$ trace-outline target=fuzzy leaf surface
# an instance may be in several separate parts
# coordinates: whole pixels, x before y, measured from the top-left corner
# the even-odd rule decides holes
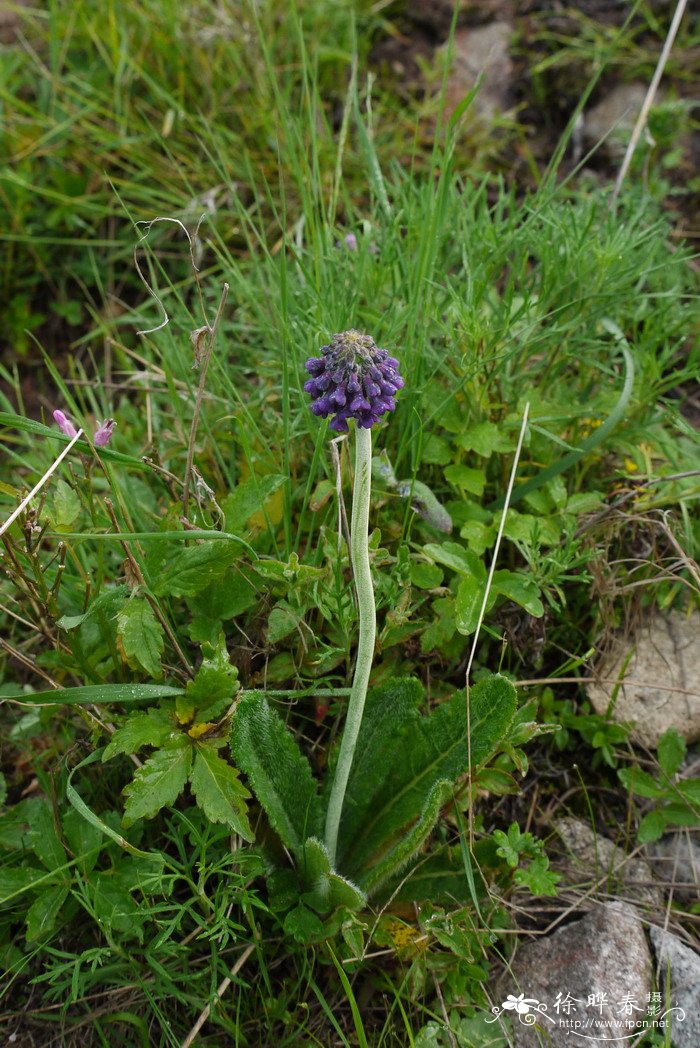
[[[390,849],[400,835],[409,832],[413,824],[420,818],[427,800],[436,784],[442,781],[453,783],[464,773],[475,770],[489,758],[508,731],[515,712],[515,689],[507,679],[499,675],[491,675],[472,688],[470,694],[469,745],[467,735],[467,707],[464,693],[459,692],[426,717],[416,716],[394,741],[394,751],[383,766],[383,781],[379,789],[373,788],[372,802],[361,824],[354,823],[352,836],[344,838],[339,869],[362,886],[369,868]],[[358,778],[354,783],[353,797],[361,804],[362,783]],[[363,752],[362,743],[357,744],[367,763],[372,760],[368,742]],[[386,737],[382,735],[382,755],[386,755]]]
[[[242,698],[233,720],[231,743],[235,761],[246,773],[258,800],[267,813],[271,825],[286,846],[299,855],[305,839],[317,832],[320,825],[320,809],[316,785],[308,762],[277,712],[271,707],[263,694],[253,693]]]

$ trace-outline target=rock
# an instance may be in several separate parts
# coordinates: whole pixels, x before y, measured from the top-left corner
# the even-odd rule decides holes
[[[700,739],[700,613],[694,611],[689,617],[677,611],[664,615],[656,613],[633,640],[618,640],[611,651],[598,668],[598,677],[618,681],[625,674],[611,714],[617,722],[632,721],[635,725],[632,740],[655,749],[661,735],[672,726],[690,743]],[[587,695],[597,713],[604,714],[608,708],[615,685],[611,683],[589,685]],[[624,665],[632,648],[629,664]]]
[[[700,896],[700,838],[698,833],[683,829],[677,832],[665,834],[658,840],[647,845],[647,856],[659,880],[668,887],[673,886],[673,898],[682,902],[695,902]]]
[[[555,821],[554,826],[566,849],[567,855],[563,865],[557,862],[556,866],[568,883],[589,884],[593,879],[599,883],[601,893],[616,892],[643,905],[658,909],[662,909],[664,902],[662,891],[655,885],[652,871],[646,860],[638,856],[628,858],[623,850],[612,841],[595,833],[587,824],[573,817],[567,817]]]
[[[490,121],[498,113],[507,110],[513,72],[513,65],[509,53],[509,45],[514,29],[509,22],[495,21],[484,27],[458,29],[454,38],[452,64],[446,83],[446,113],[450,114],[474,86],[480,73],[484,75],[478,92],[472,103],[472,110]]]
[[[560,928],[549,936],[530,942],[518,951],[507,973],[497,981],[498,1001],[508,1004],[507,996],[524,995],[525,1000],[517,1011],[512,1002],[503,1014],[513,1016],[511,1039],[515,1048],[531,1048],[543,1044],[558,1048],[569,1048],[580,1039],[572,1037],[573,1023],[590,1021],[587,1030],[588,1040],[621,1042],[620,1037],[630,1037],[629,1023],[646,1011],[647,996],[651,987],[651,956],[641,921],[634,908],[620,902],[612,902],[597,908],[580,920]],[[627,1007],[637,1008],[627,1015]]]
[[[647,87],[640,83],[633,82],[616,85],[584,118],[584,138],[593,146],[607,136],[604,146],[608,153],[616,157],[623,155],[646,94]]]
[[[700,1043],[700,956],[670,933],[655,927],[650,927],[650,936],[656,957],[657,973],[657,985],[664,995],[667,971],[670,970],[670,1005],[675,1009],[671,1016],[671,1042],[674,1048],[696,1048]]]

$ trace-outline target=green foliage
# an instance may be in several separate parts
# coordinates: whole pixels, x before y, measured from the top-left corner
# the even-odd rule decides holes
[[[417,708],[421,692],[414,681],[398,681],[370,693],[358,743],[358,759],[352,770],[346,798],[347,815],[342,822],[339,840],[338,867],[362,887],[374,887],[410,860],[430,832],[451,789],[462,774],[473,773],[488,760],[505,737],[515,714],[515,689],[505,678],[493,674],[471,688],[468,702],[464,693],[456,693],[450,700],[438,706],[428,717],[421,716]]]
[[[686,743],[675,729],[669,728],[660,738],[657,749],[657,759],[660,773],[655,777],[636,766],[618,769],[618,777],[625,788],[637,797],[656,802],[654,806],[643,815],[638,824],[638,838],[641,844],[659,839],[670,825],[695,827],[700,820],[700,778],[683,777],[679,772],[686,752]]]
[[[308,762],[277,712],[272,708],[263,694],[248,694],[241,700],[233,720],[231,744],[234,757],[249,779],[256,797],[264,809],[272,827],[285,845],[296,855],[301,855],[304,840],[320,832],[321,815],[317,790]]]
[[[164,806],[174,804],[184,787],[189,775],[192,762],[192,746],[187,738],[182,736],[175,738],[158,750],[138,769],[131,783],[126,786],[124,792],[127,798],[124,813],[124,825],[128,827],[140,818],[153,818]]]
[[[251,796],[240,782],[238,771],[221,758],[210,744],[196,743],[194,761],[190,777],[191,787],[197,803],[211,822],[228,824],[232,831],[248,841],[253,841],[253,834],[248,820],[245,800]]]
[[[492,835],[494,840],[498,845],[497,852],[514,872],[513,879],[516,884],[527,887],[533,896],[551,896],[557,894],[557,886],[560,876],[549,869],[549,858],[545,855],[543,842],[533,837],[531,833],[522,833],[516,823],[512,823],[506,833],[500,830],[495,830]]]
[[[670,735],[658,749],[659,772],[639,769],[626,728],[591,712],[577,686],[563,683],[519,709],[486,761],[466,772],[463,671],[480,610],[524,404],[531,408],[515,492],[474,658],[475,680],[497,665],[512,679],[581,675],[602,628],[635,615],[636,602],[681,607],[691,575],[654,529],[662,518],[688,559],[700,550],[697,477],[697,433],[683,401],[697,371],[697,301],[690,253],[677,236],[677,211],[693,188],[677,147],[690,113],[671,97],[655,108],[616,207],[585,171],[555,183],[556,160],[540,181],[538,146],[515,125],[477,133],[462,103],[433,149],[437,102],[428,89],[406,103],[368,72],[367,53],[384,35],[395,10],[347,3],[254,4],[239,13],[129,0],[123,4],[26,7],[21,39],[3,45],[0,199],[4,210],[0,395],[2,521],[67,445],[49,415],[59,405],[91,433],[95,418],[116,417],[113,445],[96,451],[80,440],[3,540],[0,675],[4,786],[0,816],[0,953],[15,1016],[38,1044],[59,1035],[104,1044],[182,1044],[204,1007],[211,1007],[205,1039],[256,1044],[262,1028],[271,1042],[480,1043],[499,1038],[463,1002],[484,1002],[485,957],[509,918],[491,899],[516,887],[540,893],[553,884],[537,842],[488,835],[496,797],[519,792],[531,761],[546,791],[570,769],[572,748],[593,802],[638,800],[641,840],[697,819],[697,788],[683,773],[681,741]],[[351,483],[344,441],[332,446],[305,404],[301,363],[349,319],[401,357],[406,383],[390,422],[379,429],[370,550],[380,618],[373,680],[399,689],[384,711],[368,709],[368,750],[357,757],[371,802],[356,781],[347,811],[347,865],[331,871],[321,842],[323,804],[313,780],[329,774],[353,661],[357,616],[339,506]],[[551,49],[530,71],[537,90],[578,62],[651,75],[670,17],[642,5],[626,35],[566,8],[552,33],[545,9],[517,25]],[[258,846],[231,848],[231,834],[250,842],[245,789],[224,747],[240,689],[272,689],[249,737],[249,758],[276,833],[254,814]],[[167,327],[139,337],[163,318],[133,266],[134,221],[172,215],[191,231],[206,210],[191,256],[181,226],[159,222],[137,249],[139,265],[170,316]],[[222,280],[231,288],[200,400],[189,334],[213,321]],[[689,80],[698,28],[685,18],[665,75]],[[251,992],[211,998],[248,946],[255,947],[240,973]],[[125,829],[117,799],[133,770],[132,753],[142,762],[126,804],[144,813]],[[375,930],[349,862],[355,859],[375,902],[389,906]],[[493,160],[503,150],[522,159],[518,186],[503,185]],[[187,512],[182,491],[195,404],[199,405]],[[536,742],[538,717],[561,727],[550,743]],[[361,1002],[379,985],[389,1005],[367,1011]],[[428,685],[430,713],[417,685],[396,683],[418,674]],[[560,96],[573,112],[581,82]],[[474,833],[467,839],[462,814],[470,804]],[[632,346],[633,366],[623,357],[620,332]],[[290,698],[284,725],[273,703]]]
[[[126,603],[117,614],[117,635],[121,642],[125,657],[130,664],[139,664],[151,678],[158,679],[162,677],[161,655],[164,649],[164,631],[151,606],[145,599],[135,598]]]

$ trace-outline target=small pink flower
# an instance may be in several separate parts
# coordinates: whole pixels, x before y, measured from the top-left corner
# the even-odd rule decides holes
[[[107,419],[98,425],[98,428],[95,432],[93,439],[95,445],[99,447],[104,447],[108,445],[112,437],[115,425],[114,419]]]
[[[344,240],[346,245],[348,249],[352,251],[356,251],[358,247],[357,237],[354,233],[350,233],[345,236]]]
[[[53,413],[53,417],[62,432],[70,438],[75,437],[77,433],[77,429],[64,412],[56,409]]]

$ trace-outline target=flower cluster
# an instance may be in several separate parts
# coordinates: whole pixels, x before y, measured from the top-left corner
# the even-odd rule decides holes
[[[98,421],[98,427],[93,436],[93,441],[96,447],[104,447],[108,445],[111,439],[115,425],[114,419],[107,419],[100,423]],[[75,437],[78,431],[72,421],[67,417],[65,413],[56,409],[53,413],[53,417],[62,432],[70,438]]]
[[[321,356],[308,359],[305,366],[311,377],[305,384],[303,389],[312,396],[311,412],[326,419],[331,414],[330,428],[342,433],[348,432],[348,420],[353,417],[359,427],[367,429],[379,421],[380,417],[395,408],[394,395],[404,384],[398,370],[400,363],[385,350],[378,348],[371,337],[354,330],[332,336],[329,344],[321,348]]]

